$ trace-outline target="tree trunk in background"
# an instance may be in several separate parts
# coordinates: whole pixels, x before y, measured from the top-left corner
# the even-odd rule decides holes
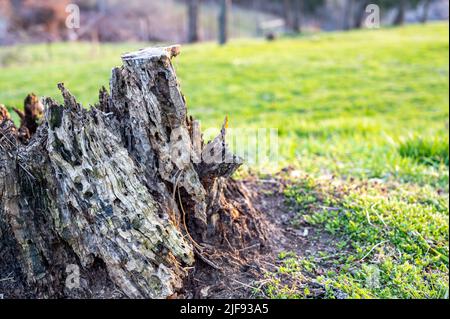
[[[421,23],[426,23],[428,20],[430,6],[431,0],[424,0],[423,6],[423,10],[421,18]]]
[[[285,26],[286,30],[290,30],[292,29],[291,12],[292,8],[291,4],[291,0],[284,0],[283,3],[283,18],[285,22]],[[295,1],[297,0],[293,0]]]
[[[354,24],[353,23],[354,0],[347,0],[345,1],[344,12],[343,29],[346,30],[350,30]]]
[[[230,18],[232,1],[230,0],[220,0],[219,26],[219,42],[222,46],[228,42],[229,34],[229,20]]]
[[[63,297],[76,298],[167,298],[182,288],[190,265],[200,259],[212,267],[217,267],[219,255],[222,265],[241,248],[264,242],[266,235],[242,189],[228,177],[241,165],[240,159],[230,153],[226,145],[226,123],[216,138],[207,144],[203,142],[198,122],[188,116],[184,97],[181,93],[171,59],[180,52],[178,47],[142,50],[122,56],[123,66],[112,70],[111,93],[101,90],[99,103],[88,110],[83,108],[62,84],[58,85],[64,98],[63,106],[49,98],[44,100],[45,109],[43,123],[38,122],[43,110],[38,106],[32,109],[38,113],[34,119],[40,126],[30,139],[22,142],[17,130],[4,107],[0,106],[0,271],[0,278],[14,277],[14,288],[8,287],[6,281],[0,281],[0,289],[6,298],[59,298]]]
[[[24,0],[11,0],[10,2],[14,11],[18,12],[21,8],[23,6]]]
[[[362,28],[365,16],[366,16],[366,8],[370,3],[370,1],[364,0],[366,1],[362,1],[357,8],[355,14],[353,23],[354,22],[353,26],[355,29],[359,29]]]
[[[293,31],[297,33],[301,33],[302,31],[302,25],[303,5],[303,0],[294,0],[293,7],[293,16],[294,14],[293,21],[293,28],[292,26]]]
[[[108,9],[108,0],[97,0],[97,11],[101,14],[106,14],[106,13]]]
[[[199,35],[199,0],[188,0],[188,42],[190,43],[194,43],[199,41],[200,40]]]
[[[393,24],[397,26],[402,25],[404,24],[406,7],[406,0],[399,0],[398,9],[397,14],[394,20]]]

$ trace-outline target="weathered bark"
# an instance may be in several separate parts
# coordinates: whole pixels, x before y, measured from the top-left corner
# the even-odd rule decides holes
[[[44,99],[45,111],[43,122],[29,140],[23,143],[20,134],[8,117],[2,115],[0,130],[0,251],[3,257],[0,263],[0,275],[12,273],[18,284],[15,292],[4,292],[6,297],[91,297],[166,298],[182,288],[187,272],[186,267],[194,265],[197,259],[217,268],[212,255],[234,253],[231,247],[244,247],[252,242],[264,245],[266,234],[257,217],[257,213],[232,181],[226,180],[241,164],[241,160],[228,151],[225,140],[226,124],[217,138],[207,144],[203,143],[198,122],[188,117],[184,98],[180,91],[171,59],[180,52],[178,47],[142,50],[122,56],[123,66],[113,70],[110,85],[111,94],[102,88],[99,103],[88,110],[84,109],[63,85],[59,84],[64,100],[63,106],[49,98]],[[75,288],[66,285],[67,266],[80,268],[80,286]],[[211,161],[211,156],[218,158],[222,161]]]

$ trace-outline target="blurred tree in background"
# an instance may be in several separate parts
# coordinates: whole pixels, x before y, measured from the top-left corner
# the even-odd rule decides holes
[[[405,17],[406,11],[408,6],[415,7],[422,2],[419,0],[372,0],[372,3],[378,4],[381,8],[388,9],[396,8],[397,12],[393,22],[394,25],[403,25],[405,21]]]
[[[199,33],[199,14],[200,0],[187,0],[188,8],[188,42],[191,43],[197,42],[200,40]]]
[[[302,28],[303,20],[305,15],[314,15],[317,9],[324,5],[325,0],[283,0],[283,15],[287,29],[296,33],[302,33]],[[280,1],[273,0],[271,1],[276,3]]]
[[[222,45],[227,43],[228,42],[229,34],[229,25],[228,27],[230,16],[231,10],[232,0],[220,0],[219,26],[219,43]]]
[[[448,0],[232,0],[124,0],[0,0],[0,44],[11,44],[23,42],[38,42],[68,40],[76,40],[110,42],[134,41],[183,42],[209,41],[217,38],[222,45],[234,37],[266,36],[271,33],[275,34],[311,32],[317,31],[348,30],[362,28],[367,15],[366,8],[370,3],[380,5],[383,24],[401,25],[407,22],[425,23],[429,20],[448,19]],[[65,25],[67,14],[65,9],[69,2],[77,4],[81,12],[81,28],[77,30],[68,30]]]

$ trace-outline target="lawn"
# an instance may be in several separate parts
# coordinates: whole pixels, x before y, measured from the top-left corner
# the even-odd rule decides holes
[[[323,273],[319,260],[328,260],[326,255],[301,258],[289,252],[281,255],[279,273],[269,274],[273,280],[265,293],[273,297],[310,297],[308,285],[284,287],[282,276],[298,276],[298,281],[313,281],[343,292],[351,297],[374,298],[436,298],[448,296],[449,150],[449,27],[447,22],[426,25],[378,30],[315,34],[297,38],[283,38],[273,42],[258,40],[237,40],[224,47],[209,43],[183,47],[181,56],[173,61],[191,113],[202,121],[203,128],[220,126],[226,114],[232,129],[278,128],[279,162],[250,163],[253,170],[268,173],[290,165],[302,178],[291,178],[292,185],[286,193],[287,202],[298,212],[298,219],[294,224],[316,227],[334,236],[337,247],[345,252]],[[98,87],[107,86],[111,68],[120,64],[120,54],[149,44],[96,45],[72,43],[0,48],[0,102],[10,107],[22,105],[25,95],[31,91],[43,96],[59,97],[55,84],[62,81],[85,106],[96,103]],[[375,270],[376,283],[368,284]],[[248,137],[240,134],[241,142]]]

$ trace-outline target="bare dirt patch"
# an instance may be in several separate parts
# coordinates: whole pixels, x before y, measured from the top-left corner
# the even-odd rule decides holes
[[[333,244],[333,237],[317,227],[299,223],[294,226],[293,221],[300,213],[297,208],[288,202],[284,192],[291,182],[278,175],[270,179],[259,179],[255,177],[250,177],[238,182],[248,198],[250,198],[254,209],[260,213],[258,217],[269,235],[266,246],[255,245],[235,251],[235,255],[223,255],[220,262],[216,261],[221,269],[215,269],[200,260],[191,272],[184,294],[179,297],[196,298],[249,298],[266,297],[263,288],[270,280],[266,275],[277,270],[278,255],[283,252],[292,252],[300,257],[315,255],[322,251],[331,256],[337,252]],[[311,280],[309,287],[316,290],[315,294],[318,298],[325,293],[325,288]],[[289,281],[294,279],[285,278],[285,284],[290,285]]]

